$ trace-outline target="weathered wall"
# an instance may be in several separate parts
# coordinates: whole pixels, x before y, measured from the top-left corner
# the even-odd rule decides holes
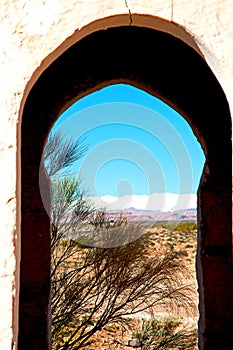
[[[24,101],[30,88],[39,74],[60,52],[56,49],[61,45],[60,51],[86,33],[96,28],[106,27],[120,24],[143,25],[154,26],[150,18],[139,18],[134,14],[145,14],[155,16],[177,24],[183,27],[191,35],[222,86],[225,92],[232,111],[233,109],[233,62],[232,58],[233,46],[233,25],[232,20],[233,4],[231,0],[218,1],[196,0],[167,0],[163,1],[157,0],[47,0],[43,1],[37,0],[2,0],[1,4],[0,19],[0,72],[1,76],[0,83],[0,167],[1,171],[0,176],[0,266],[0,349],[5,350],[10,350],[17,338],[17,304],[19,287],[18,282],[18,272],[20,257],[20,177],[20,119]],[[110,17],[120,14],[127,15],[116,18]],[[97,22],[104,18],[109,18],[103,22]],[[155,21],[159,30],[160,23]],[[93,26],[87,26],[95,21]]]

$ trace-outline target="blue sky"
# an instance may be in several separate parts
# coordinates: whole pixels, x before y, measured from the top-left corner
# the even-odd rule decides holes
[[[106,87],[79,100],[63,113],[55,124],[54,129],[58,129],[63,133],[76,139],[83,138],[89,149],[81,160],[71,168],[73,174],[81,177],[82,184],[90,196],[113,195],[111,196],[137,195],[168,192],[181,194],[186,193],[196,193],[204,163],[204,154],[191,129],[186,120],[166,104],[160,100],[143,91],[128,85],[119,84]]]

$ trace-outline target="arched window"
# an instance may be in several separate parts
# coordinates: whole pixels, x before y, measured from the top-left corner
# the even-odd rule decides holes
[[[32,88],[25,103],[22,119],[22,146],[21,151],[22,173],[22,203],[20,289],[19,312],[19,349],[49,349],[50,343],[49,335],[50,249],[49,220],[41,199],[39,185],[39,167],[45,141],[54,122],[65,109],[78,99],[102,87],[118,82],[130,84],[140,88],[161,99],[179,112],[188,122],[203,148],[206,160],[198,192],[198,248],[197,267],[199,286],[200,310],[199,335],[201,349],[222,349],[232,342],[232,281],[231,191],[231,119],[226,98],[217,80],[201,56],[189,46],[179,39],[167,33],[143,27],[125,26],[96,31],[81,40],[69,48],[44,71]]]

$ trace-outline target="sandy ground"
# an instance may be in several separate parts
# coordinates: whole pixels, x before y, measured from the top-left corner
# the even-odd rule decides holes
[[[156,245],[183,252],[182,253],[182,258],[191,271],[191,279],[187,283],[193,283],[194,296],[196,308],[192,314],[179,314],[179,318],[185,323],[197,325],[198,317],[198,298],[196,276],[195,266],[196,244],[196,230],[189,230],[175,231],[172,227],[163,227],[155,225],[155,227],[148,230],[152,234],[151,237]],[[108,325],[94,335],[92,339],[95,342],[84,349],[89,350],[126,350],[131,348],[124,345],[124,341],[132,338],[132,333],[135,332],[140,331],[143,319],[147,318],[148,314],[140,314],[128,321],[124,329],[120,328],[120,326],[114,323]],[[172,314],[172,310],[160,309],[155,310],[156,318],[165,315]],[[150,254],[154,254],[152,250]]]

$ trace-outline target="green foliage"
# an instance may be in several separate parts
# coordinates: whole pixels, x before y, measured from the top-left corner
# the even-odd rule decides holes
[[[159,221],[152,225],[152,228],[161,227],[171,231],[192,231],[197,229],[197,222],[195,221],[184,221],[180,222],[172,221]]]
[[[142,346],[142,350],[167,350],[171,349],[182,350],[192,350],[197,349],[197,327],[191,326],[183,325],[181,321],[177,317],[167,316],[143,322],[142,328],[141,332],[134,333],[133,336],[141,340],[143,345]]]
[[[174,230],[179,231],[189,231],[196,230],[197,228],[197,223],[195,222],[182,222],[178,224],[174,229]]]
[[[78,237],[78,241],[76,241],[76,246],[81,249],[93,247],[95,243],[93,237],[87,236],[82,235],[79,239]]]
[[[51,231],[51,243],[52,251],[54,246],[62,239],[75,236],[80,228],[83,222],[90,214],[92,210],[92,204],[84,197],[84,193],[80,188],[80,184],[79,180],[72,177],[68,176],[60,179],[54,179],[51,186],[52,192],[52,198],[50,218],[51,218],[50,233]]]

